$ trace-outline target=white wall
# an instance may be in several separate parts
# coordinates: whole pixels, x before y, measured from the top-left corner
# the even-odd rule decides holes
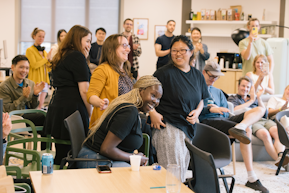
[[[265,10],[265,21],[277,21],[277,25],[279,22],[280,0],[241,0],[243,1],[237,0],[217,0],[219,1],[213,0],[200,1],[198,0],[192,0],[192,10],[195,12],[199,11],[202,9],[212,9],[217,10],[220,8],[227,9],[234,5],[242,5],[242,11],[245,15],[245,21],[248,17],[248,14],[252,14],[252,17],[257,17],[261,22],[262,18],[264,8]],[[238,46],[236,45],[230,37],[204,37],[202,42],[208,46],[209,53],[211,53],[211,60],[215,57],[217,52],[223,51],[232,52],[239,52]],[[203,25],[195,25],[203,31],[208,32],[208,29],[212,31],[209,33],[215,33],[222,28],[227,28],[232,32],[236,29],[241,27],[245,27],[247,26],[234,25],[230,26],[226,25],[209,25],[211,26]],[[278,35],[278,28],[276,28],[274,33]],[[289,12],[289,5],[287,5],[288,10]],[[286,3],[289,4],[289,2]]]
[[[10,67],[12,58],[16,55],[16,50],[15,33],[16,29],[15,28],[15,0],[0,0],[0,24],[1,28],[0,33],[0,49],[4,48],[3,47],[3,40],[6,40],[7,42],[8,57],[5,61],[4,58],[4,54],[2,50],[1,56],[2,60],[1,61],[1,67]]]
[[[288,27],[289,27],[289,1],[286,1],[285,4],[285,20],[284,25]],[[284,28],[284,36],[285,38],[289,38],[289,30],[288,28]]]
[[[125,18],[149,18],[149,29],[148,40],[141,40],[142,54],[139,58],[139,62],[140,66],[139,72],[140,76],[144,75],[153,74],[156,69],[156,64],[157,58],[155,54],[154,45],[155,40],[154,37],[154,31],[155,25],[165,25],[168,20],[172,19],[176,21],[176,27],[174,33],[175,35],[179,35],[181,32],[181,18],[182,4],[182,0],[122,0],[121,3],[123,4],[121,12],[121,24]],[[123,31],[123,29],[120,30]]]

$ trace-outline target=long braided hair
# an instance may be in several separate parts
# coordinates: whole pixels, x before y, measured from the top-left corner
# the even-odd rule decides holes
[[[107,116],[111,113],[121,104],[126,103],[131,103],[123,106],[116,111],[115,111],[108,122],[108,124],[116,112],[120,110],[127,107],[134,106],[139,109],[143,105],[143,101],[140,92],[141,89],[145,89],[151,86],[157,85],[161,85],[161,82],[155,77],[151,75],[145,75],[147,76],[143,76],[134,84],[134,88],[131,91],[116,98],[112,101],[102,115],[94,124],[90,130],[88,137],[84,140],[84,144],[90,137],[92,137],[100,127]],[[92,140],[94,139],[93,137]]]

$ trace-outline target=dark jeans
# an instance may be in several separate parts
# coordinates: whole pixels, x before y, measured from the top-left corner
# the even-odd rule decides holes
[[[28,113],[21,116],[25,119],[27,119],[33,122],[35,126],[42,126],[44,125],[45,117],[42,113]],[[46,148],[46,142],[41,142],[41,150],[45,150]],[[41,131],[36,132],[42,136],[40,137],[46,137],[46,135]],[[30,125],[26,124],[27,127],[30,127],[28,126]]]
[[[244,113],[237,115],[230,118],[219,117],[217,118],[209,118],[202,121],[202,123],[203,123],[212,127],[216,128],[216,129],[221,131],[226,134],[229,135],[228,130],[233,127],[238,123],[239,123],[243,120],[244,116]]]
[[[110,162],[99,162],[90,161],[86,162],[77,162],[77,168],[96,168],[98,164],[99,165],[107,165],[112,167],[130,167],[130,164],[124,161],[113,161],[113,162],[112,166]],[[110,159],[106,157],[101,155],[100,154],[95,152],[84,145],[80,151],[77,157],[80,158],[97,159],[108,159],[108,160]]]

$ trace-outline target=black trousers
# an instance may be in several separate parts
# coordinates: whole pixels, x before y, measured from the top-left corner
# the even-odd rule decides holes
[[[203,123],[210,126],[215,128],[220,131],[228,135],[229,135],[228,130],[233,127],[238,123],[239,123],[243,120],[244,116],[244,113],[228,118],[211,118],[203,120],[202,123]],[[236,139],[230,139],[231,143],[232,144],[235,140]]]
[[[35,126],[42,126],[44,125],[45,117],[42,113],[28,113],[21,116],[25,119],[27,119],[33,122]],[[41,150],[45,150],[46,148],[46,142],[41,142]],[[46,135],[41,131],[36,132],[42,136],[40,137],[46,137]],[[26,124],[27,127],[30,127],[28,126],[30,125]]]
[[[62,159],[67,156],[68,151],[71,149],[71,145],[59,144],[55,144],[56,152],[55,158],[54,160],[54,164],[56,165],[60,165]]]

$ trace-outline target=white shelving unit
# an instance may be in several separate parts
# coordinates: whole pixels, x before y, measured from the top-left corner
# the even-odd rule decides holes
[[[201,29],[203,38],[204,37],[231,37],[231,34],[235,29],[240,28],[245,28],[248,21],[237,21],[217,20],[186,20],[186,24],[190,24],[191,29],[192,28],[197,26]],[[261,26],[271,25],[275,25],[278,23],[275,21],[260,21]],[[262,38],[267,38],[274,37],[270,34],[260,34],[261,39]],[[190,35],[189,31],[184,35],[189,36],[191,36]],[[217,28],[216,24],[217,25],[219,26]]]
[[[228,25],[237,24],[247,24],[248,21],[235,21],[219,20],[186,20],[186,24],[230,24]],[[275,21],[260,21],[260,24],[267,25],[273,25],[278,23]]]
[[[231,34],[213,34],[205,33],[203,34],[202,32],[202,37],[231,37]],[[268,34],[259,34],[259,37],[264,38],[264,39],[272,37],[272,35]],[[191,36],[191,33],[190,32],[186,32],[186,33],[185,35],[189,37]]]

